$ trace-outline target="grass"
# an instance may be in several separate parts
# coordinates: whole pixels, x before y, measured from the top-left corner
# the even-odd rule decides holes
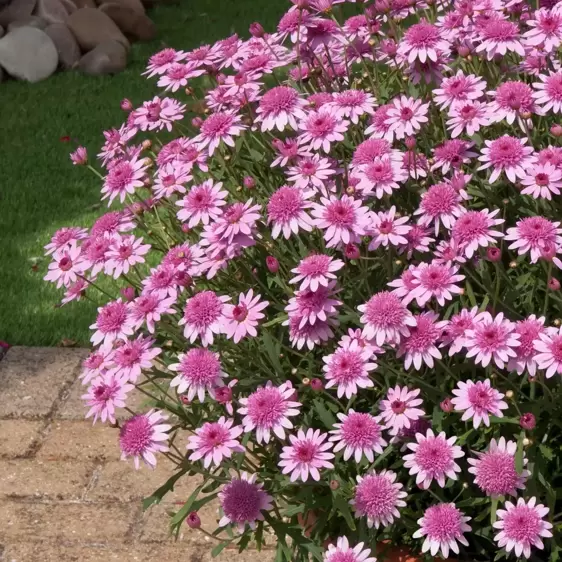
[[[229,0],[219,3],[210,0],[182,1],[177,4],[156,6],[149,14],[158,26],[158,38],[152,42],[133,45],[127,71],[112,77],[88,77],[75,72],[58,73],[41,83],[33,84],[11,81],[0,84],[0,257],[0,339],[14,345],[53,346],[67,338],[85,346],[89,338],[88,326],[93,322],[95,311],[93,303],[81,301],[57,308],[62,293],[42,280],[48,264],[42,257],[43,248],[56,228],[72,225],[90,225],[102,211],[99,207],[100,183],[90,172],[71,165],[67,155],[74,146],[60,141],[61,137],[68,136],[87,147],[91,156],[99,151],[102,130],[118,125],[125,119],[119,106],[121,98],[128,97],[136,105],[158,93],[154,83],[140,76],[150,55],[165,46],[187,49],[225,37],[234,32],[247,37],[248,24],[259,19],[267,29],[273,28],[286,7],[284,0]]]

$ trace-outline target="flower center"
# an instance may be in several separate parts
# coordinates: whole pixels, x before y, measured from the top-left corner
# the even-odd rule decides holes
[[[403,414],[406,409],[406,403],[403,401],[399,400],[395,400],[391,403],[391,407],[392,411],[396,414]]]
[[[241,322],[245,320],[248,315],[248,311],[247,307],[243,304],[239,304],[241,305],[236,305],[233,309],[232,314],[235,321]]]

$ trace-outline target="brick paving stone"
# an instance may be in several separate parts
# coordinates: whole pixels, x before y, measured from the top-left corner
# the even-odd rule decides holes
[[[99,422],[93,425],[91,421],[55,421],[37,454],[37,458],[50,460],[61,459],[68,459],[85,460],[92,459],[117,460],[121,457],[118,442],[119,430]]]
[[[150,551],[151,557],[146,559],[147,561],[186,562],[273,562],[275,557],[273,552],[268,550],[260,552],[253,550],[249,550],[239,553],[235,550],[226,549],[218,556],[214,558],[211,555],[212,546],[210,538],[210,544],[205,546],[199,545],[185,545],[182,543],[172,546],[155,548]]]
[[[86,356],[87,351],[83,349],[59,348],[40,348],[12,347],[0,363],[0,394],[2,398],[0,405],[0,418],[42,418],[48,414],[64,386],[70,382],[76,376],[79,363]]]
[[[34,498],[67,500],[74,499],[80,499],[92,475],[94,468],[93,462],[86,463],[82,462],[39,461],[35,459],[24,459],[20,460],[0,461],[0,497]]]
[[[10,544],[21,542],[34,541],[41,542],[55,540],[66,544],[103,543],[107,542],[122,543],[138,512],[138,505],[134,504],[115,505],[64,503],[38,503],[7,501],[0,503],[0,527],[4,542]]]
[[[39,432],[44,423],[40,421],[12,420],[0,420],[0,458],[14,458],[24,456],[29,452],[31,446],[39,437]]]

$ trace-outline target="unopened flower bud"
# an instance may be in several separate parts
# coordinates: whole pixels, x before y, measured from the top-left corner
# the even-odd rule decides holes
[[[521,111],[520,114],[521,118],[527,120],[531,118],[532,116],[532,114],[528,111]]]
[[[453,411],[453,404],[451,398],[447,397],[440,403],[440,407],[443,412],[449,413]]]
[[[232,399],[232,391],[231,387],[225,386],[215,388],[215,397],[216,401],[222,404],[229,403]]]
[[[335,480],[331,480],[329,486],[330,484],[330,489],[334,491],[338,489],[339,489],[340,485],[338,481],[334,479]]]
[[[464,489],[468,489],[469,485],[467,482],[463,482],[462,486],[463,486]]]
[[[551,127],[550,131],[553,136],[558,138],[562,136],[562,125],[556,124]]]
[[[524,438],[522,441],[523,446],[527,447],[528,446],[531,444],[531,440],[527,438]]]
[[[522,415],[519,420],[519,423],[522,428],[526,430],[532,430],[535,428],[536,424],[536,419],[534,415],[529,412]]]
[[[274,274],[278,272],[279,268],[279,264],[278,260],[274,257],[269,255],[266,259],[266,265],[269,271]]]
[[[248,189],[252,189],[254,188],[256,184],[255,179],[251,176],[245,176],[243,180],[244,187],[245,187]]]
[[[517,266],[518,265],[516,261],[512,261],[509,263],[509,267],[513,269],[515,269]]]
[[[189,225],[186,223],[185,223],[181,225],[181,229],[183,233],[188,233],[190,230]]]
[[[131,101],[129,99],[125,98],[121,101],[121,102],[120,106],[123,111],[129,112],[133,110],[133,105]]]
[[[131,211],[136,215],[141,215],[144,213],[145,209],[142,203],[138,202],[133,202],[130,207]]]
[[[294,369],[291,369],[291,373],[294,377],[298,372],[299,371],[295,368],[292,368]]]
[[[553,321],[553,325],[557,327],[559,327],[562,323],[562,321],[560,319],[556,319]]]
[[[354,186],[348,186],[346,189],[346,194],[351,197],[352,196],[354,195],[356,191]]]
[[[355,260],[360,258],[360,251],[357,245],[356,245],[352,243],[348,243],[345,247],[345,251],[344,251],[346,259]]]
[[[142,143],[142,148],[145,150],[151,149],[152,143],[149,139],[145,139]]]
[[[202,118],[197,116],[197,117],[192,118],[191,123],[194,128],[199,129],[203,123],[203,119]]]
[[[414,149],[416,146],[416,141],[414,137],[410,136],[407,136],[405,140],[405,144],[409,151],[410,150],[414,150]]]
[[[180,401],[185,405],[189,404],[189,399],[187,395],[181,395],[180,397]]]
[[[135,290],[134,288],[129,286],[130,287],[126,287],[122,288],[120,292],[122,296],[126,301],[131,302],[135,297]]]
[[[323,389],[323,385],[322,381],[318,378],[313,378],[310,382],[310,386],[313,391],[318,392],[322,391]]]
[[[458,47],[457,51],[460,57],[466,58],[469,57],[471,52],[469,47],[465,45],[462,45]]]
[[[555,278],[553,277],[551,277],[548,282],[548,288],[553,291],[556,291],[560,290],[561,286],[560,282]]]
[[[201,521],[199,515],[194,511],[190,513],[189,514],[186,519],[186,522],[189,527],[193,529],[199,529],[201,525]]]
[[[501,261],[501,251],[499,248],[495,247],[488,247],[486,252],[487,258],[490,262],[497,262]]]
[[[87,150],[84,146],[79,146],[75,151],[70,154],[70,159],[74,165],[86,165],[88,162],[88,157]]]
[[[515,393],[511,390],[507,390],[505,394],[506,398],[511,399],[513,398],[514,394]]]
[[[184,91],[187,96],[191,96],[193,94],[193,90],[191,88],[187,87],[184,90]]]
[[[310,379],[308,377],[304,377],[302,380],[303,385],[307,386],[310,385]]]
[[[254,37],[258,38],[262,38],[264,36],[265,32],[263,27],[259,22],[255,22],[250,24],[249,28],[250,34]]]

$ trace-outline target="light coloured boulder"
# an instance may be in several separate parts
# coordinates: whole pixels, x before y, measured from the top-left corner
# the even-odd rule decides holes
[[[12,0],[9,4],[2,9],[0,9],[0,25],[5,27],[9,24],[14,21],[23,19],[31,15],[36,5],[36,0]]]
[[[46,20],[49,24],[56,23],[64,23],[68,17],[68,13],[64,6],[60,0],[37,0],[37,5],[34,13]]]
[[[59,59],[59,65],[65,69],[69,69],[76,65],[79,61],[81,56],[81,51],[76,39],[70,30],[65,24],[60,23],[56,23],[49,26],[45,29],[45,33],[50,37],[56,47]]]
[[[78,9],[85,7],[96,8],[96,4],[94,0],[72,0]]]
[[[133,40],[144,41],[148,41],[154,38],[156,34],[156,26],[149,17],[126,6],[115,2],[103,3],[98,9],[105,13],[116,23],[119,28],[125,35]]]
[[[80,60],[78,67],[79,70],[87,74],[94,75],[116,74],[124,70],[127,64],[127,49],[119,42],[111,40],[100,44],[94,49],[83,56]]]
[[[71,1],[73,0],[60,0],[63,6],[67,13],[68,14],[70,14],[74,12],[78,9],[76,5]]]
[[[86,52],[90,51],[101,44],[110,41],[116,41],[122,44],[128,49],[130,45],[128,41],[111,18],[106,14],[99,10],[86,7],[79,9],[69,16],[66,23],[73,33],[82,50]]]
[[[23,27],[32,27],[43,30],[48,26],[48,22],[41,17],[32,15],[22,19],[11,22],[7,27],[7,31],[10,32],[16,29]]]
[[[140,0],[96,0],[98,7],[108,2],[115,3],[130,9],[138,13],[144,14],[146,12],[145,8]]]
[[[0,40],[0,66],[9,74],[14,77],[31,82],[38,82],[48,77],[56,70],[58,62],[58,55],[54,43],[44,31],[31,27],[21,27],[10,32]]]

